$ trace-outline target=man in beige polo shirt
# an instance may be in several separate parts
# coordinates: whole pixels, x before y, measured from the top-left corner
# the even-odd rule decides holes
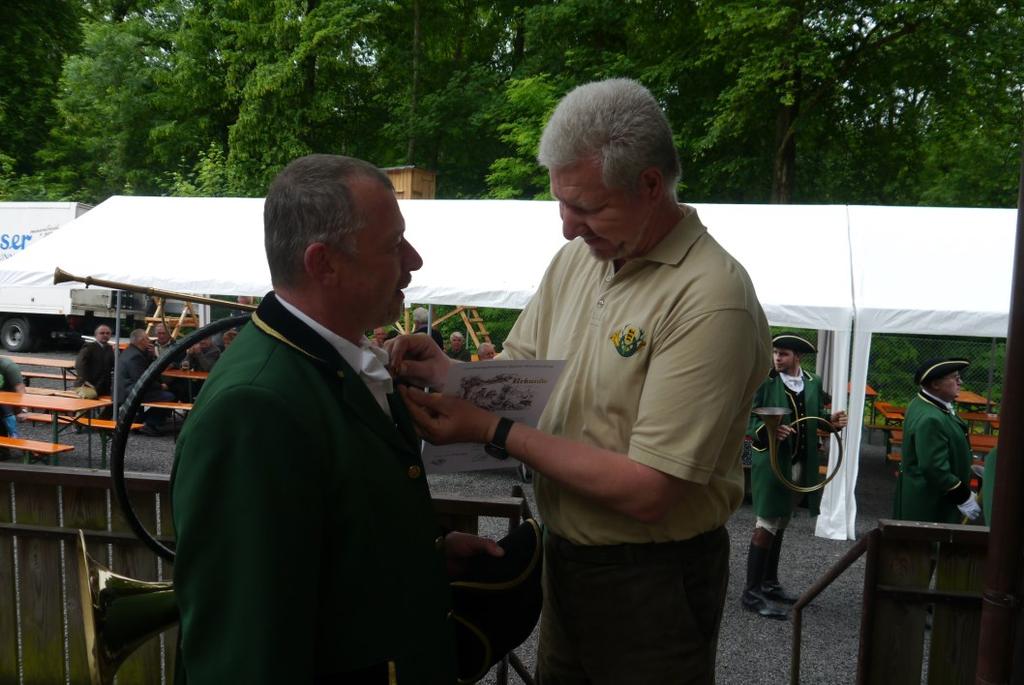
[[[752,396],[771,365],[768,326],[746,271],[708,234],[693,208],[676,202],[679,165],[667,121],[651,94],[636,82],[619,79],[583,85],[564,97],[543,132],[538,159],[549,169],[552,193],[559,203],[567,245],[555,256],[536,294],[504,343],[504,359],[566,359],[566,369],[537,429],[502,419],[460,400],[403,389],[424,436],[433,443],[482,442],[493,456],[511,455],[534,470],[537,502],[545,525],[545,601],[538,657],[540,683],[713,683],[716,645],[728,577],[729,542],[724,524],[742,502],[743,480],[740,452]],[[411,338],[392,347],[394,369],[412,381],[439,386],[450,362]]]

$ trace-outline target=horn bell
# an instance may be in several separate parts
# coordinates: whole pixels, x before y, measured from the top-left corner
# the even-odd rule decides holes
[[[110,685],[119,666],[139,646],[154,636],[174,626],[180,619],[172,582],[151,582],[141,581],[114,573],[88,555],[83,531],[79,530],[77,558],[79,590],[86,644],[87,659],[91,685]]]

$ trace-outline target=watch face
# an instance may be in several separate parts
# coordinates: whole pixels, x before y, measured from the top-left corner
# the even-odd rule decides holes
[[[503,460],[509,457],[507,450],[492,443],[484,444],[484,449],[487,454],[497,459]]]

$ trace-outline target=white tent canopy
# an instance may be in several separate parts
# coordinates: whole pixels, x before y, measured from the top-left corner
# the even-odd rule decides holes
[[[1005,336],[1014,234],[1014,210],[994,210],[774,205],[695,205],[712,235],[747,267],[771,324],[836,331],[830,390],[836,410],[844,408],[851,355],[851,330],[870,340],[871,331]],[[2,265],[0,287],[51,285],[56,266],[75,274],[192,293],[261,295],[271,289],[262,238],[262,199],[211,198],[113,197]],[[531,298],[553,254],[564,244],[556,202],[483,200],[400,201],[409,239],[423,257],[424,267],[415,274],[406,294],[409,302],[521,308]],[[840,539],[854,537],[856,459],[847,459],[841,473],[825,491],[817,534]],[[853,351],[853,391],[850,398],[851,425],[860,425],[869,348],[863,341]],[[850,455],[859,451],[859,432],[847,431]]]
[[[853,296],[856,307],[851,368],[850,425],[862,424],[872,333],[1007,337],[1017,210],[1001,209],[849,206],[849,226]],[[849,491],[840,494],[838,487],[827,487],[816,529],[817,534],[838,539],[854,539],[856,506],[852,485],[856,480],[857,460],[850,460]],[[848,431],[848,453],[859,454],[861,433]],[[829,502],[829,498],[839,498],[843,504]]]
[[[57,265],[70,273],[190,293],[263,295],[272,288],[263,247],[262,198],[186,198],[117,196],[109,199],[16,258],[5,262],[0,275],[0,286],[50,286]],[[552,256],[564,244],[556,202],[464,200],[400,201],[409,240],[422,255],[424,264],[405,293],[410,302],[522,308],[533,295]],[[852,312],[847,272],[849,260],[845,207],[831,206],[696,205],[713,235],[748,267],[770,319],[778,324],[817,328],[847,328]],[[805,276],[781,269],[776,258],[795,260]],[[798,286],[805,279],[821,284],[813,290]]]

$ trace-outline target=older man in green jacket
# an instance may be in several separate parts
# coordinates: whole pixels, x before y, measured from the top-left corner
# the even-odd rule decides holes
[[[982,514],[976,495],[970,488],[972,454],[967,435],[968,425],[957,416],[952,404],[961,388],[960,371],[970,364],[964,359],[931,359],[916,370],[914,381],[920,386],[917,396],[912,399],[905,414],[902,456],[894,503],[894,517],[898,519],[942,523],[961,523],[964,519],[975,520]]]
[[[176,675],[178,683],[455,683],[456,667],[445,560],[483,552],[502,554],[494,543],[458,534],[442,535],[436,524],[415,431],[386,370],[387,353],[370,345],[363,332],[395,319],[401,310],[404,288],[423,261],[404,237],[404,223],[387,176],[363,161],[338,156],[312,155],[292,162],[272,183],[264,209],[266,250],[274,287],[211,374],[178,441],[171,491],[177,542],[175,584],[181,615],[181,646]]]

